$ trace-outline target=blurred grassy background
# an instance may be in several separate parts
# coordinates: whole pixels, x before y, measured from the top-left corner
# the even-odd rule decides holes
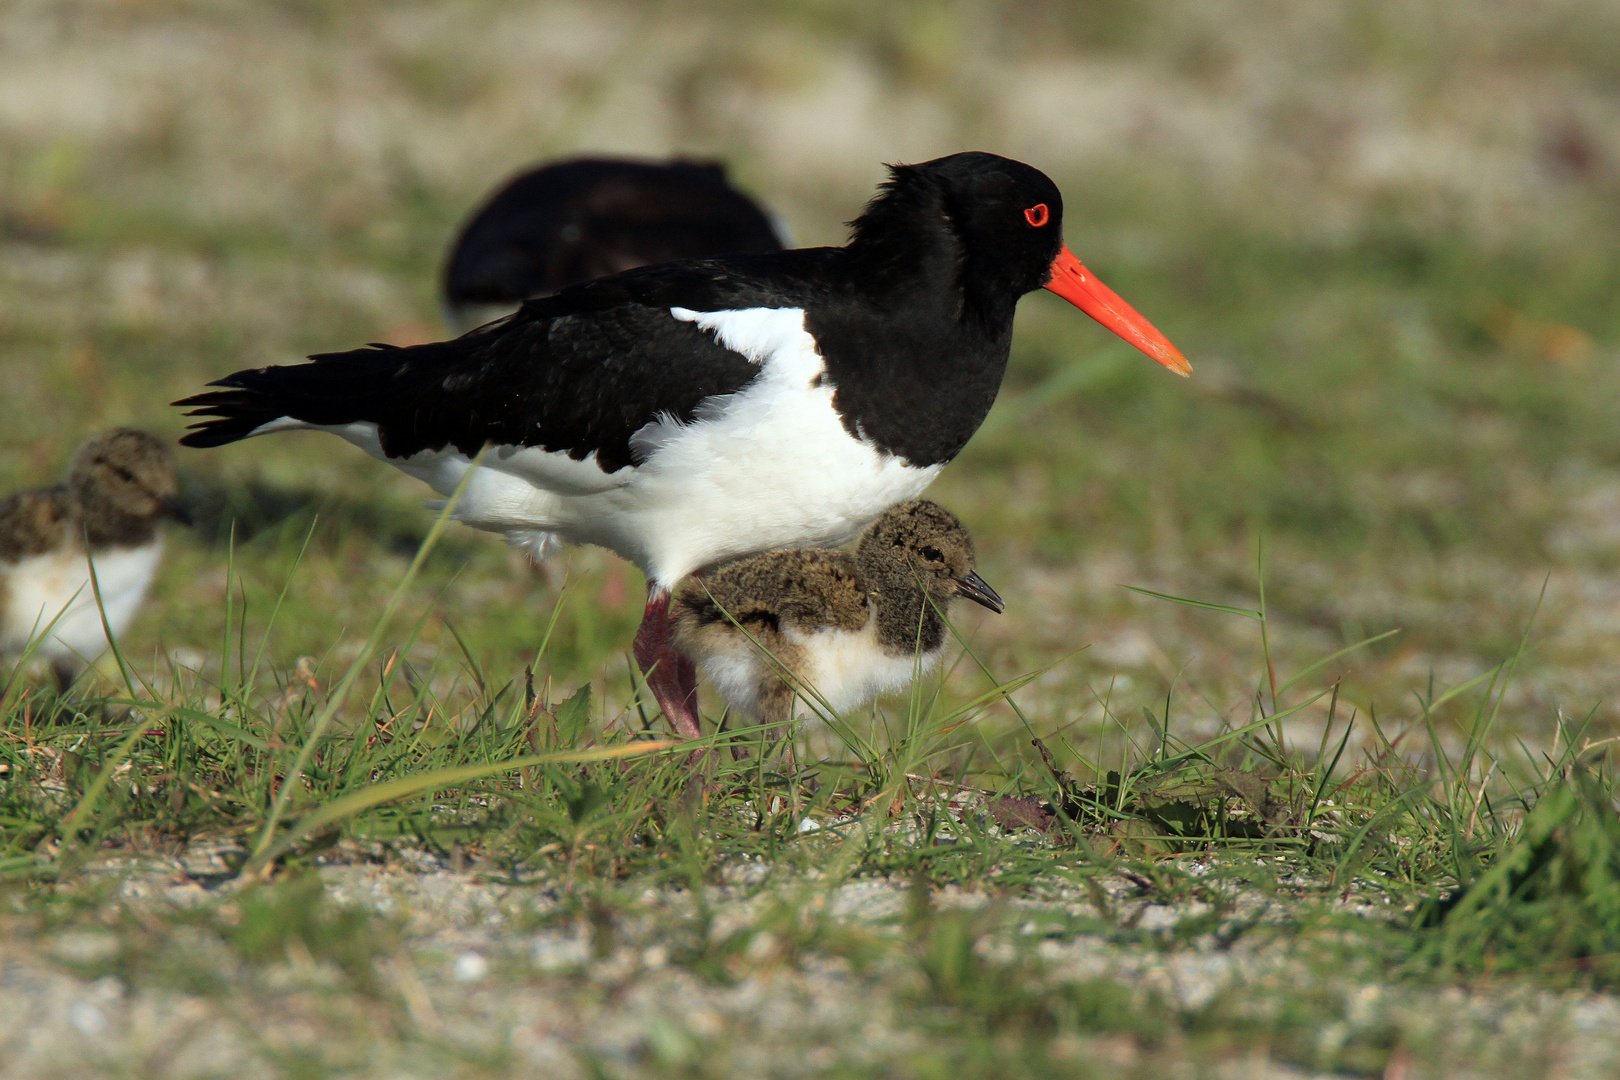
[[[1101,722],[1100,696],[1128,716],[1177,687],[1176,723],[1190,730],[1247,712],[1258,671],[1253,623],[1134,596],[1121,583],[1254,607],[1256,544],[1265,537],[1274,649],[1292,667],[1386,628],[1404,633],[1323,673],[1348,673],[1343,697],[1386,718],[1413,716],[1412,695],[1480,673],[1512,650],[1546,582],[1546,599],[1504,721],[1533,739],[1548,739],[1558,710],[1615,721],[1612,653],[1620,618],[1620,434],[1614,407],[1620,334],[1620,4],[1603,0],[1333,3],[1004,0],[384,3],[365,0],[10,0],[0,23],[0,486],[50,481],[85,433],[122,422],[177,436],[183,421],[166,403],[229,371],[376,340],[408,342],[442,335],[434,301],[440,258],[455,228],[489,187],[531,161],[582,150],[719,157],[808,244],[835,243],[882,175],[881,165],[977,147],[1041,166],[1064,188],[1070,247],[1183,348],[1197,370],[1191,383],[1174,379],[1050,296],[1025,301],[1009,382],[987,426],[933,491],[976,531],[986,576],[1010,601],[1006,616],[963,615],[1004,676],[1072,657],[1023,694],[1032,717],[1079,735]],[[430,522],[422,488],[329,438],[309,434],[179,455],[206,525],[174,540],[159,591],[128,644],[143,665],[218,666],[230,519],[251,612],[267,610],[316,512],[316,535],[272,644],[278,666],[356,647]],[[512,677],[539,643],[563,581],[572,585],[548,662],[562,683],[592,679],[624,701],[624,652],[640,608],[637,576],[601,553],[574,551],[539,575],[494,539],[460,529],[439,549],[412,605],[429,615],[418,659],[453,650],[452,623],[497,681]]]

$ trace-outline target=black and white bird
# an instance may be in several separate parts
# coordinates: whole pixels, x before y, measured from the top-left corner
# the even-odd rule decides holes
[[[756,203],[729,183],[722,164],[680,160],[665,163],[618,158],[590,157],[562,161],[523,172],[500,187],[465,225],[451,248],[443,279],[443,301],[448,321],[461,332],[514,310],[524,300],[553,293],[567,286],[641,266],[692,258],[781,250],[784,245],[770,218]]]
[[[332,432],[448,495],[466,478],[454,517],[472,526],[504,534],[537,555],[557,541],[601,545],[630,561],[646,574],[650,594],[633,650],[668,720],[683,736],[697,735],[695,666],[670,643],[669,602],[673,586],[697,569],[775,548],[836,545],[851,539],[888,508],[917,497],[976,431],[993,404],[1008,361],[1015,309],[1020,296],[1045,286],[1168,368],[1188,375],[1186,360],[1158,331],[1090,273],[1062,242],[1062,195],[1043,172],[988,153],[969,152],[898,167],[856,221],[848,245],[682,262],[632,270],[525,303],[518,312],[454,340],[402,348],[382,345],[316,356],[306,364],[239,371],[212,384],[221,388],[177,402],[203,418],[181,442],[205,448],[276,431],[312,428]]]
[[[687,578],[677,590],[672,606],[673,639],[680,652],[692,657],[732,710],[770,727],[773,738],[783,735],[799,693],[841,715],[906,686],[938,667],[947,643],[945,615],[952,600],[959,595],[999,613],[1005,608],[998,594],[977,574],[972,538],[954,515],[931,501],[912,501],[883,513],[864,534],[855,552],[815,548],[781,549],[737,560]]]
[[[38,639],[33,655],[50,663],[63,690],[87,661],[95,660],[108,646],[102,615],[115,638],[123,633],[137,612],[159,564],[162,546],[161,521],[167,518],[191,524],[179,501],[176,479],[167,445],[145,432],[121,427],[89,439],[74,453],[65,483],[17,493],[0,502],[0,655],[19,656],[32,639]]]

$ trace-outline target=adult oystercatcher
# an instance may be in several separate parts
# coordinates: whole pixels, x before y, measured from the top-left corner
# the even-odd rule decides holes
[[[109,645],[102,614],[116,639],[132,620],[155,573],[161,554],[160,522],[164,517],[191,524],[177,497],[177,484],[167,446],[146,432],[121,427],[92,438],[75,451],[64,484],[16,493],[0,503],[0,655],[20,655],[30,640],[50,631],[36,646],[35,655],[51,663],[61,691],[67,688],[84,662],[99,656]]]
[[[210,385],[225,388],[176,402],[205,418],[181,442],[202,448],[296,427],[327,429],[448,495],[488,446],[454,513],[468,525],[504,534],[539,555],[555,540],[601,545],[635,563],[648,578],[649,598],[633,649],[665,714],[681,735],[697,735],[695,665],[670,647],[669,590],[693,570],[773,548],[844,543],[891,506],[916,498],[980,425],[995,399],[1008,360],[1015,307],[1021,295],[1045,286],[1162,364],[1184,375],[1191,369],[1167,339],[1088,271],[1062,242],[1062,196],[1043,172],[988,153],[969,152],[898,167],[854,223],[848,245],[682,262],[632,270],[525,303],[517,313],[447,342],[317,355],[307,364],[240,371]]]
[[[798,690],[809,686],[837,713],[849,712],[932,671],[944,656],[947,634],[943,615],[953,598],[963,596],[999,613],[1005,608],[1000,598],[976,572],[972,538],[954,515],[930,500],[909,502],[886,512],[863,534],[856,553],[824,549],[779,549],[732,562],[685,579],[672,604],[673,637],[679,651],[693,658],[733,710],[768,726],[773,739],[784,735]]]
[[[592,156],[554,163],[522,173],[504,184],[474,215],[454,241],[443,275],[443,302],[449,323],[461,331],[514,310],[523,300],[555,292],[567,286],[644,265],[745,252],[779,251],[784,246],[765,211],[728,182],[722,164],[680,160],[664,163]]]

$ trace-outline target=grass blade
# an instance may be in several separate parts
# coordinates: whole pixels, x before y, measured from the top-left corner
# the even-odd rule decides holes
[[[1129,585],[1122,585],[1121,587],[1133,592],[1187,606],[1234,614],[1258,620],[1264,619],[1262,613],[1257,610],[1241,608],[1175,596]]]
[[[283,779],[254,849],[253,861],[259,861],[270,845],[277,824],[298,785],[309,760],[363,668],[377,648],[395,613],[447,523],[460,497],[482,461],[484,451],[480,451],[445,502],[401,580],[391,595],[365,643],[329,697],[304,741],[293,765]]]
[[[437,788],[450,787],[503,772],[536,766],[610,760],[655,753],[674,747],[686,747],[685,741],[665,740],[632,742],[615,746],[520,757],[499,762],[450,767],[412,776],[375,784],[329,802],[306,814],[272,843],[263,846],[242,868],[241,877],[255,876],[299,841],[335,822],[381,805]]]

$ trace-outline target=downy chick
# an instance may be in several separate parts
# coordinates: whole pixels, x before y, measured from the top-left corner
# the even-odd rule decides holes
[[[963,596],[999,613],[1004,606],[999,596],[976,574],[972,539],[952,513],[929,501],[913,501],[889,510],[866,531],[855,553],[822,549],[782,549],[732,562],[688,579],[677,592],[672,612],[676,643],[695,661],[733,711],[770,726],[774,737],[784,735],[798,687],[808,685],[838,714],[857,709],[882,694],[902,688],[939,665],[948,632],[941,614],[955,596]]]
[[[55,620],[55,625],[33,653],[50,663],[63,690],[82,667],[101,654],[108,644],[89,571],[92,560],[107,622],[116,638],[131,622],[156,571],[161,552],[160,520],[166,518],[191,523],[177,499],[177,481],[166,445],[145,432],[121,427],[89,439],[74,453],[65,483],[19,492],[0,502],[0,656],[16,657]]]

